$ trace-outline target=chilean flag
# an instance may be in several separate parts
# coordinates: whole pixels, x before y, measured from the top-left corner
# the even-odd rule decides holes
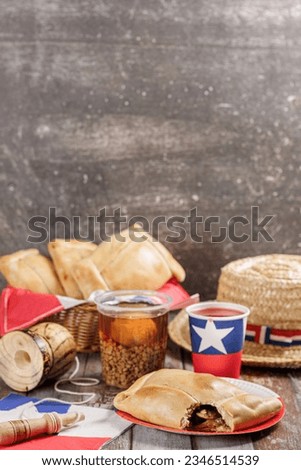
[[[17,394],[12,393],[0,400],[0,423],[17,419],[23,419],[22,416],[26,416],[26,418],[38,418],[45,413],[52,412],[63,414],[71,412],[82,412],[85,416],[85,420],[72,427],[62,429],[57,435],[47,435],[41,436],[10,446],[0,446],[0,450],[94,450],[102,448],[106,442],[107,443],[118,436],[131,426],[132,424],[120,417],[112,410],[81,405],[71,405],[58,402],[48,401],[35,405],[38,399]]]
[[[196,372],[205,372],[220,376],[239,377],[244,339],[245,334],[246,318],[215,320],[213,318],[205,319],[189,316],[192,348],[192,356],[194,368]]]

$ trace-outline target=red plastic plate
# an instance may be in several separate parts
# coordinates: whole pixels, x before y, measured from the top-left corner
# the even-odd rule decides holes
[[[154,424],[143,421],[125,412],[119,410],[115,410],[119,416],[135,424],[172,433],[192,435],[232,435],[252,433],[267,429],[273,426],[281,420],[285,413],[285,406],[283,400],[273,391],[256,383],[235,379],[224,378],[246,391],[265,397],[276,397],[282,402],[282,406],[279,412],[274,416],[266,421],[242,430],[231,432],[213,432],[195,431],[176,429]]]

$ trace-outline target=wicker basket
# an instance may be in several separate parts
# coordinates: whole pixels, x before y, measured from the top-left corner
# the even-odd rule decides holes
[[[67,328],[73,336],[77,346],[77,351],[87,353],[100,351],[99,350],[98,313],[95,304],[90,303],[86,303],[60,312],[50,317],[51,321],[58,323]]]

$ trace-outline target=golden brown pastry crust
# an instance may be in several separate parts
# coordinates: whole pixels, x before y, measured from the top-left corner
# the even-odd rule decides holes
[[[87,257],[96,249],[97,245],[91,242],[72,240],[66,241],[63,239],[57,239],[52,241],[48,245],[48,250],[54,264],[56,271],[61,283],[63,286],[66,293],[69,297],[77,298],[81,299],[84,298],[83,294],[80,290],[73,276],[73,269],[74,265],[84,258]]]
[[[93,260],[88,257],[88,258],[81,260],[78,264],[74,265],[73,276],[76,281],[78,286],[82,293],[84,299],[88,299],[91,293],[97,290],[109,290],[109,287],[99,271],[98,271],[97,267],[93,262]]]
[[[160,252],[160,253],[169,267],[173,275],[179,282],[183,282],[185,279],[186,275],[185,271],[178,261],[175,259],[165,246],[155,239],[149,234],[145,232],[147,239],[151,242],[153,247]]]
[[[103,241],[92,254],[74,265],[73,276],[85,298],[88,298],[92,291],[100,289],[109,289],[113,290],[126,289],[141,289],[156,290],[166,283],[171,277],[176,276],[178,280],[183,280],[185,276],[185,271],[173,257],[165,247],[156,241],[139,226],[135,226],[112,235],[109,241]]]
[[[65,292],[56,274],[52,261],[39,253],[38,249],[29,249],[25,250],[21,250],[14,253],[3,256],[0,259],[0,270],[10,285],[17,288],[24,288],[40,293],[48,293],[58,295],[65,295]]]
[[[124,411],[141,420],[170,428],[210,431],[215,432],[230,432],[244,429],[267,420],[278,413],[282,406],[280,400],[275,397],[264,398],[245,392],[238,387],[223,379],[209,374],[201,374],[183,370],[171,369],[163,369],[146,375],[137,380],[130,388],[116,395],[113,405],[118,409]],[[203,416],[207,415],[208,419],[195,416],[199,410]]]

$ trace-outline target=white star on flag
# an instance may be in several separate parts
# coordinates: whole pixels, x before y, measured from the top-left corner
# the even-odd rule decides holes
[[[198,352],[202,352],[210,347],[214,347],[217,350],[224,354],[228,354],[222,341],[222,339],[230,334],[233,331],[234,327],[221,329],[217,329],[213,321],[207,321],[204,329],[193,325],[193,328],[197,334],[201,339],[201,341]]]

